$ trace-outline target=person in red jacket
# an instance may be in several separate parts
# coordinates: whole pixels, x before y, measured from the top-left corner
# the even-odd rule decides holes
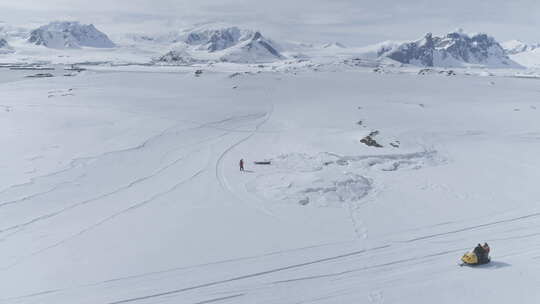
[[[241,173],[242,172],[244,171],[244,160],[242,159],[240,159],[239,165]]]
[[[488,244],[487,243],[486,241],[483,246],[482,244],[482,248],[483,247],[485,251],[487,256],[489,256],[490,250],[490,248]]]

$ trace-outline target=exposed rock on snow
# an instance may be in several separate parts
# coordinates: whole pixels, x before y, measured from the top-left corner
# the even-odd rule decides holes
[[[322,46],[322,48],[327,49],[342,49],[347,47],[341,43],[337,42],[332,42],[334,43],[327,43]]]
[[[52,22],[47,25],[42,26],[32,31],[28,40],[28,42],[50,48],[60,49],[69,48],[93,47],[98,48],[111,48],[116,45],[109,39],[107,35],[96,29],[92,24],[88,25],[84,25],[77,22]]]
[[[14,51],[13,49],[5,39],[1,38],[0,39],[0,54],[12,53]]]
[[[181,65],[188,65],[201,62],[201,61],[194,58],[187,52],[184,50],[180,49],[178,50],[172,50],[168,52],[162,56],[157,58],[152,61],[155,63],[161,63]]]
[[[457,74],[452,70],[438,70],[430,68],[424,68],[426,69],[421,69],[418,73],[418,75],[428,75],[437,74],[449,76],[454,76]]]
[[[382,46],[376,54],[380,57],[387,57],[402,63],[424,66],[440,66],[449,67],[456,66],[479,65],[493,67],[520,67],[518,64],[510,59],[501,45],[493,38],[485,34],[475,34],[470,36],[461,31],[453,32],[441,37],[434,36],[430,33],[426,34],[424,38],[416,41],[394,44],[387,44]]]
[[[375,136],[379,134],[379,132],[377,131],[373,131],[368,135],[361,139],[360,142],[368,146],[373,147],[382,148],[383,146],[374,139]]]

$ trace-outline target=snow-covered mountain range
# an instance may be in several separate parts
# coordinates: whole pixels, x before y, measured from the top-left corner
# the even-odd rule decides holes
[[[111,48],[116,45],[111,41],[107,35],[97,29],[92,24],[88,25],[81,24],[78,22],[63,22],[55,21],[31,31],[28,42],[38,45],[41,45],[49,48],[62,49],[68,48],[69,49],[85,47],[104,48]]]
[[[290,61],[310,61],[316,63],[338,63],[353,58],[369,59],[381,63],[397,63],[431,67],[470,67],[509,68],[536,67],[540,61],[540,56],[535,53],[540,44],[527,44],[517,40],[500,43],[487,34],[467,34],[460,30],[443,35],[426,34],[423,38],[411,41],[390,41],[366,47],[347,47],[339,42],[294,42],[285,40],[277,42],[267,37],[259,30],[244,28],[234,24],[212,23],[167,32],[118,34],[114,36],[116,43],[112,41],[106,33],[99,31],[93,24],[87,25],[74,21],[56,21],[32,30],[0,24],[0,51],[5,62],[15,62],[23,58],[43,62],[51,61],[60,63],[92,62],[136,63],[166,65],[189,65],[215,62],[226,62],[242,64],[276,63]]]
[[[492,67],[504,67],[515,68],[520,66],[510,59],[501,45],[492,37],[485,34],[477,34],[469,35],[461,31],[455,31],[439,37],[428,33],[421,39],[414,41],[399,43],[394,42],[383,44],[377,49],[377,56],[390,58],[401,63],[425,66],[458,67],[476,65]]]

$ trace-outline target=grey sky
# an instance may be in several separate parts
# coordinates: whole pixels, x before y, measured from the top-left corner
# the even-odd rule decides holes
[[[540,1],[534,0],[454,0],[450,1],[406,0],[270,0],[266,1],[254,0],[52,0],[0,0],[0,7],[4,21],[17,25],[34,26],[53,20],[79,20],[86,23],[92,23],[107,32],[144,31],[148,32],[165,31],[201,22],[221,21],[254,27],[263,31],[266,35],[276,39],[296,40],[309,42],[320,41],[338,41],[351,45],[364,45],[390,39],[413,39],[421,36],[426,32],[442,33],[458,28],[462,28],[470,32],[487,32],[500,40],[519,39],[531,42],[540,41],[540,33],[536,30],[540,24]]]

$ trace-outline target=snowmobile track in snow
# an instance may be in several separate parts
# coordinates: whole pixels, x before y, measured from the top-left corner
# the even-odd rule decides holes
[[[418,241],[428,239],[434,238],[442,236],[454,234],[462,232],[484,228],[501,224],[514,222],[530,218],[540,217],[540,212],[514,218],[496,221],[469,227],[454,230],[435,234],[428,235],[407,240],[401,242],[405,243],[409,243]]]
[[[383,249],[387,248],[391,245],[387,245],[369,249],[356,251],[336,256],[325,258],[303,263],[286,266],[265,271],[234,277],[228,279],[211,282],[193,286],[148,295],[144,296],[116,301],[106,303],[108,304],[115,304],[128,303],[140,301],[170,295],[181,293],[192,290],[204,288],[246,279],[263,276],[269,274],[275,273],[307,266],[340,259]]]

